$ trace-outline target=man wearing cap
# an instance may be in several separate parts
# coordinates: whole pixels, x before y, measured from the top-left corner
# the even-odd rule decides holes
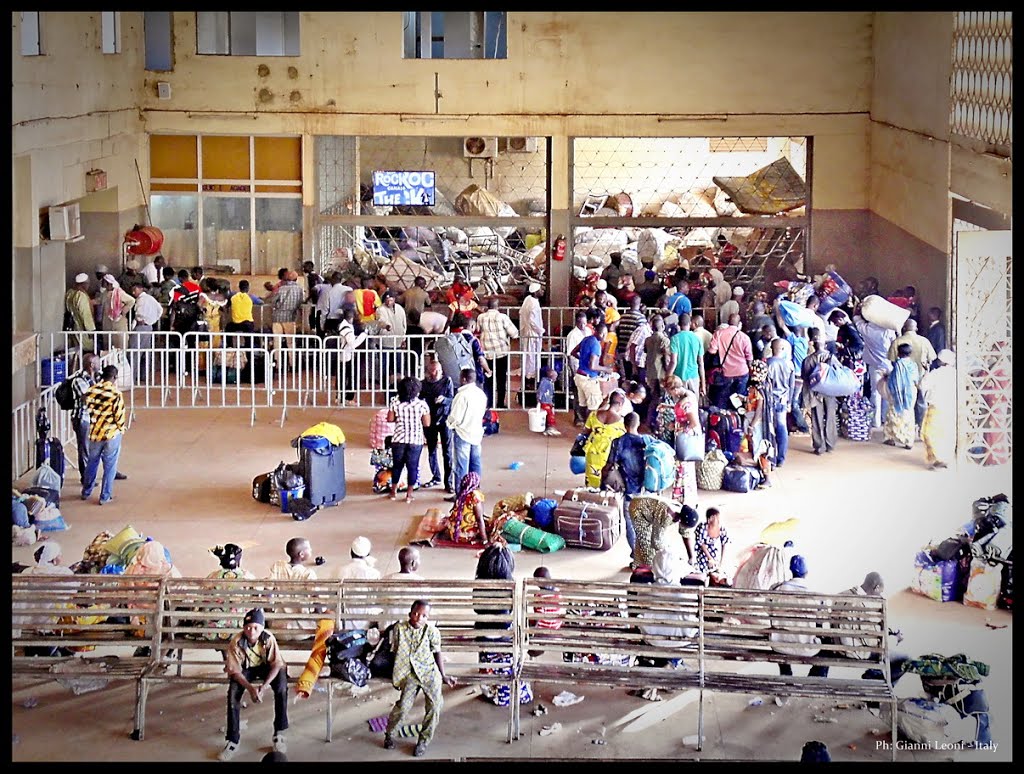
[[[64,329],[81,332],[96,331],[96,324],[88,291],[89,285],[89,277],[85,272],[75,275],[73,286],[66,293],[64,301],[66,313],[66,318],[65,322],[70,324],[70,329],[67,324]],[[80,332],[77,337],[79,346],[83,352],[93,352],[93,344],[92,337]]]
[[[287,667],[274,635],[265,629],[265,618],[263,608],[254,608],[244,615],[242,630],[231,638],[225,652],[225,670],[229,678],[226,738],[226,745],[217,758],[223,761],[231,760],[237,752],[240,739],[240,707],[243,694],[247,693],[254,703],[261,703],[268,685],[273,692],[275,711],[272,741],[274,752],[287,753],[285,733],[289,726],[287,714]],[[253,682],[261,682],[258,687]]]
[[[742,287],[736,287],[732,289],[732,297],[719,306],[718,311],[719,321],[721,325],[726,325],[733,314],[740,316],[740,303],[743,299],[744,291]]]
[[[776,652],[786,655],[811,657],[817,655],[821,649],[822,638],[813,634],[803,634],[772,632],[769,638]],[[770,591],[785,591],[812,592],[806,583],[807,567],[804,557],[800,555],[794,555],[790,561],[790,571],[792,578],[772,586]],[[809,677],[828,677],[828,668],[824,666],[811,665],[809,673]],[[783,619],[772,619],[772,629],[791,627],[794,623],[791,617]],[[779,671],[782,676],[793,676],[791,664],[779,662]],[[786,703],[786,697],[775,697],[775,703],[779,705]]]
[[[523,358],[522,375],[524,389],[531,391],[535,388],[539,366],[539,355],[545,330],[540,303],[542,289],[539,283],[533,282],[528,286],[526,295],[520,310],[519,321],[519,334],[525,354]]]
[[[933,368],[922,377],[920,384],[920,391],[926,406],[921,426],[921,434],[925,449],[926,462],[931,470],[947,468],[954,455],[955,447],[955,428],[956,386],[955,355],[950,349],[942,349],[938,354]]]
[[[35,565],[26,569],[22,574],[51,574],[70,575],[74,572],[68,567],[62,564],[62,548],[55,540],[46,540],[34,553]]]
[[[360,535],[353,540],[350,549],[351,561],[337,570],[334,578],[341,580],[351,579],[360,580],[375,580],[381,578],[381,573],[376,567],[376,559],[370,555],[372,550],[372,543],[367,537]],[[346,607],[345,628],[369,630],[372,621],[365,619],[355,619],[348,617],[348,613],[371,615],[381,613],[381,608],[368,608]]]

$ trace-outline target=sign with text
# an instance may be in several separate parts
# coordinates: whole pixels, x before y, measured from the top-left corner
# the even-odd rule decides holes
[[[373,204],[377,206],[398,205],[422,205],[433,206],[435,202],[435,173],[431,171],[374,171],[372,175],[373,185]]]

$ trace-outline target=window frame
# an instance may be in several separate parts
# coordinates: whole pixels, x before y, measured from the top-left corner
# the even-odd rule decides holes
[[[121,12],[117,11],[112,11],[108,12],[101,12],[100,27],[101,51],[103,54],[114,55],[122,53],[121,34]]]
[[[252,53],[234,53],[232,49],[234,43],[232,29],[236,15],[251,15],[257,17],[254,21],[254,28],[259,32],[259,16],[262,12],[225,11],[215,12],[195,12],[196,48],[196,56],[263,57],[296,57],[301,56],[301,13],[294,11],[280,12],[282,16],[281,43],[282,53],[268,53],[257,50]],[[217,51],[201,50],[200,39],[201,15],[215,15],[221,17],[226,27],[226,51]],[[296,31],[295,42],[297,50],[293,53],[287,52],[288,40],[286,33],[288,25],[284,15],[289,15],[293,16]],[[255,37],[257,47],[259,42],[259,34]]]
[[[442,59],[455,61],[508,60],[507,38],[508,26],[507,12],[495,11],[416,11],[403,13],[403,59],[421,60],[426,59]],[[446,19],[445,14],[478,14],[477,18],[467,19],[470,30],[475,24],[479,29],[479,40],[474,40],[471,31],[467,40],[460,40],[460,44],[465,46],[471,51],[477,51],[478,55],[458,56],[445,54],[446,29],[451,35],[450,22],[455,19]],[[488,43],[493,24],[496,28],[492,52]],[[424,52],[424,40],[429,38],[429,44]],[[435,28],[440,28],[440,34],[434,34]],[[450,42],[456,38],[449,37]],[[434,50],[439,46],[439,51]]]
[[[22,56],[40,56],[44,54],[42,42],[42,33],[41,12],[20,12],[19,34],[20,40],[20,52]]]

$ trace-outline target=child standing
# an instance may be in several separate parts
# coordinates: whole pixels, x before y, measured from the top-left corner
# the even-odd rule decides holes
[[[302,537],[296,537],[289,540],[285,547],[289,560],[279,560],[272,565],[269,576],[270,579],[306,580],[318,580],[315,571],[306,565],[313,559],[313,554],[309,540]],[[308,629],[312,635],[316,627],[316,621],[288,618],[284,628],[293,629]],[[289,615],[311,612],[310,608],[305,607],[301,608],[282,606],[280,611]]]
[[[555,417],[553,405],[554,401],[554,381],[557,375],[555,369],[549,367],[543,371],[542,377],[539,381],[537,389],[537,396],[538,404],[546,413],[546,427],[544,434],[550,436],[558,436],[562,435],[555,427]]]

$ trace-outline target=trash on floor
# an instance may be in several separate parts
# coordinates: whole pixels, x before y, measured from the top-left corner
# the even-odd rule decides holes
[[[548,710],[543,704],[538,704],[532,712],[533,716],[541,716],[547,714]]]
[[[693,735],[685,737],[682,739],[684,745],[690,745],[697,746],[699,743],[699,741],[703,741],[703,737],[700,738],[696,735]]]
[[[828,723],[837,724],[838,720],[835,718],[827,717],[818,715],[814,717],[814,722],[821,723]]]
[[[413,724],[406,724],[399,726],[394,730],[393,735],[402,738],[409,738],[418,736],[422,728],[422,724],[417,723]],[[376,733],[384,733],[387,727],[388,715],[381,715],[367,720],[371,732]]]
[[[22,702],[22,706],[27,709],[35,708],[38,704],[38,699],[35,697],[28,697]]]
[[[542,736],[547,736],[556,733],[562,729],[562,724],[557,722],[550,725],[545,725],[539,730],[538,734]]]
[[[764,699],[761,697],[756,697],[748,700],[748,706],[762,706],[764,703]]]
[[[604,745],[606,744],[606,740],[602,739],[593,739],[591,744],[600,745]]]
[[[585,697],[583,696],[578,696],[568,691],[563,691],[553,697],[553,702],[556,706],[563,707],[574,705],[583,701]]]

